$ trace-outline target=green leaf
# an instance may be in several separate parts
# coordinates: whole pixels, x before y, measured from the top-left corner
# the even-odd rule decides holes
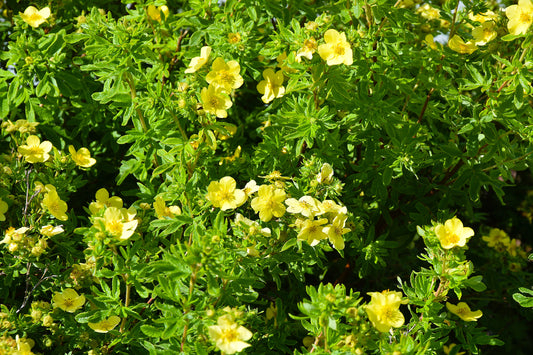
[[[165,329],[162,327],[156,327],[151,325],[145,324],[140,326],[140,328],[143,333],[149,337],[159,338],[162,334]]]
[[[464,282],[465,285],[471,288],[475,291],[478,292],[482,292],[486,290],[487,286],[482,282],[483,276],[479,275],[471,278],[465,281]]]

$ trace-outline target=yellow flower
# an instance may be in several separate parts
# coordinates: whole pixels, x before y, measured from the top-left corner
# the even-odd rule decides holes
[[[286,195],[285,190],[276,188],[272,185],[261,185],[258,190],[258,196],[251,200],[251,205],[256,213],[259,212],[259,216],[261,221],[266,222],[270,221],[274,217],[280,217],[284,214],[286,209],[283,203],[285,201]]]
[[[115,207],[119,209],[123,207],[123,202],[120,197],[116,196],[109,197],[109,192],[105,188],[101,188],[95,193],[96,201],[90,203],[89,208],[92,215],[95,215],[101,210],[105,207]]]
[[[240,33],[236,32],[238,33],[229,33],[228,36],[228,42],[232,44],[235,44],[241,41],[241,37]]]
[[[37,122],[28,122],[28,121],[24,119],[20,119],[14,122],[13,124],[10,120],[8,120],[2,123],[1,127],[5,129],[7,133],[11,133],[17,131],[22,134],[29,133],[34,133],[36,130],[36,126],[40,124]]]
[[[488,236],[482,236],[482,241],[483,239],[486,243],[487,241],[488,246],[493,248],[508,247],[510,243],[510,239],[506,232],[502,230],[496,228],[492,228]]]
[[[420,14],[422,17],[428,20],[435,20],[440,18],[440,14],[438,9],[431,7],[429,4],[425,3],[416,10],[416,13]]]
[[[83,147],[81,148],[77,151],[75,149],[72,145],[69,145],[68,149],[72,159],[78,166],[88,168],[95,164],[96,160],[90,156],[90,153],[88,149]]]
[[[345,228],[345,223],[348,216],[340,214],[334,218],[332,223],[324,228],[324,231],[327,235],[329,240],[337,250],[343,250],[345,245],[343,235],[351,231],[349,228]]]
[[[448,45],[450,49],[459,53],[464,54],[470,54],[477,50],[477,46],[471,41],[465,43],[463,39],[459,36],[455,35],[448,41]]]
[[[23,240],[24,234],[30,229],[27,227],[22,227],[15,230],[15,228],[14,227],[10,227],[5,231],[5,235],[4,238],[0,243],[1,244],[8,244],[14,242],[19,242]]]
[[[172,218],[177,215],[181,214],[181,209],[177,206],[171,206],[167,207],[165,203],[165,202],[161,196],[156,196],[154,204],[154,208],[156,215],[158,219]]]
[[[248,198],[249,197],[254,193],[258,191],[259,187],[256,182],[255,180],[250,180],[245,186],[243,190]]]
[[[135,211],[133,207],[128,210],[124,208],[108,207],[105,211],[102,219],[96,219],[103,221],[104,227],[108,234],[121,240],[127,240],[133,235],[138,224],[138,220],[134,219]]]
[[[492,21],[487,21],[476,27],[472,31],[472,37],[473,35],[475,45],[480,46],[484,45],[491,41],[497,37],[496,24]]]
[[[0,198],[0,221],[4,221],[6,220],[5,215],[8,209],[8,204]]]
[[[471,11],[468,15],[469,19],[473,21],[478,22],[482,24],[488,21],[497,21],[498,17],[493,11],[487,10],[489,11],[483,12],[485,13],[473,14]]]
[[[232,89],[236,89],[240,87],[244,83],[242,76],[239,74],[240,70],[240,66],[238,62],[234,60],[231,60],[226,63],[223,58],[220,57],[215,59],[212,65],[211,70],[206,77],[206,81],[217,88],[220,88],[229,93]]]
[[[509,20],[508,24],[507,24],[509,32],[513,35],[525,34],[528,30],[533,21],[533,5],[531,0],[519,0],[517,5],[512,5],[506,8],[505,13]]]
[[[50,158],[49,153],[53,146],[50,141],[44,141],[41,143],[39,138],[34,135],[29,135],[26,141],[27,145],[22,145],[18,147],[18,152],[23,155],[27,162],[31,163],[44,162]]]
[[[99,333],[106,333],[115,328],[120,322],[121,318],[117,316],[110,316],[110,317],[103,320],[99,322],[95,323],[88,322],[88,326],[96,332]]]
[[[61,226],[57,226],[47,225],[40,228],[40,234],[47,237],[51,237],[64,232],[63,228]]]
[[[446,249],[450,249],[457,246],[464,247],[468,239],[474,235],[474,231],[468,227],[464,228],[462,222],[456,217],[453,218],[448,220],[443,224],[445,225],[440,224],[435,227],[435,233],[440,242],[442,248]]]
[[[9,354],[18,355],[30,355],[34,354],[31,350],[31,349],[35,344],[35,343],[32,339],[23,337],[24,338],[20,338],[17,334],[16,337],[16,350],[13,352],[9,352]]]
[[[203,65],[207,63],[209,56],[211,52],[211,47],[207,46],[205,46],[201,48],[201,56],[192,58],[190,63],[188,67],[185,71],[185,73],[193,73],[200,69]]]
[[[268,103],[275,99],[283,96],[285,92],[285,88],[283,86],[284,77],[282,71],[274,72],[274,70],[270,68],[263,71],[263,76],[264,80],[260,81],[257,86],[257,89],[259,93],[263,94],[262,99],[263,103]]]
[[[321,212],[319,206],[321,203],[314,198],[310,196],[304,196],[297,200],[293,198],[286,199],[285,203],[288,207],[286,212],[293,213],[297,213],[301,214],[306,217],[312,217]]]
[[[448,302],[446,302],[446,306],[449,311],[454,314],[461,318],[462,320],[467,321],[475,321],[482,316],[482,311],[480,310],[475,311],[471,311],[470,307],[464,302],[460,302],[456,305],[454,305]]]
[[[336,215],[343,215],[347,214],[347,208],[344,206],[338,205],[335,201],[331,200],[325,200],[321,202],[320,208],[322,213],[332,213]]]
[[[54,308],[59,308],[67,312],[72,313],[78,310],[84,305],[85,301],[85,295],[79,295],[75,290],[71,288],[67,288],[61,292],[55,292],[52,298],[52,303]]]
[[[323,225],[329,221],[325,218],[317,220],[309,219],[304,220],[299,227],[301,228],[298,234],[297,239],[306,241],[310,246],[314,246],[318,244],[322,240],[327,238],[328,236],[324,231]]]
[[[407,304],[408,300],[402,300],[402,293],[400,292],[387,290],[380,292],[371,292],[367,293],[371,296],[371,302],[364,308],[367,314],[374,327],[381,332],[388,332],[392,327],[397,328],[402,326],[405,320],[403,315],[399,310],[400,304]]]
[[[68,208],[66,201],[61,200],[55,189],[46,193],[43,198],[42,203],[55,218],[62,221],[67,221],[68,217],[66,213]]]
[[[245,342],[250,339],[254,335],[249,330],[235,322],[230,317],[224,316],[218,317],[217,325],[209,326],[208,330],[210,338],[215,342],[217,348],[224,354],[232,354],[241,351],[251,345]]]
[[[208,89],[204,87],[201,92],[201,98],[204,110],[207,112],[215,115],[219,118],[226,118],[227,114],[226,110],[232,106],[232,102],[228,95],[223,90],[212,85],[209,85]]]
[[[40,10],[32,6],[30,6],[25,9],[24,13],[20,13],[20,15],[25,22],[31,26],[35,28],[39,27],[43,23],[44,23],[51,13],[49,7],[46,7]]]
[[[352,50],[349,43],[346,41],[346,37],[345,33],[340,33],[333,29],[330,29],[325,32],[324,36],[325,44],[321,44],[318,48],[318,52],[321,58],[326,61],[329,66],[341,64],[350,65],[353,63],[353,55]]]
[[[450,353],[451,351],[456,345],[455,343],[450,343],[450,345],[449,346],[445,345],[443,345],[443,351],[446,355]],[[464,352],[457,352],[456,355],[463,355],[466,353]]]
[[[323,184],[328,185],[331,183],[333,176],[334,172],[332,166],[328,163],[324,163],[321,168],[321,172],[317,175],[317,179],[318,183],[322,183]]]
[[[298,50],[295,57],[296,62],[301,62],[301,57],[304,57],[310,60],[312,59],[313,53],[315,53],[317,48],[317,42],[312,36],[311,38],[304,40],[303,47]]]
[[[231,176],[226,176],[217,181],[212,181],[209,185],[206,197],[213,205],[215,207],[219,208],[224,211],[230,209],[234,209],[242,205],[247,199],[246,195],[244,191],[236,188],[236,182]]]
[[[153,5],[149,5],[147,8],[147,14],[150,19],[159,22],[161,22],[161,13],[163,14],[165,19],[167,18],[169,14],[169,10],[167,6],[163,5],[157,8]]]
[[[429,34],[428,33],[425,37],[424,41],[431,49],[436,50],[438,49],[437,44],[435,43],[433,35]]]

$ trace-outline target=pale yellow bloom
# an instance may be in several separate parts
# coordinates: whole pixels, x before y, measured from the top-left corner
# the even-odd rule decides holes
[[[474,41],[475,45],[480,46],[484,45],[491,41],[497,37],[497,30],[495,22],[491,21],[487,21],[476,27],[472,31],[472,36],[474,37]]]
[[[244,191],[240,189],[236,189],[236,182],[231,176],[226,176],[217,181],[213,181],[209,184],[206,198],[212,203],[214,207],[220,208],[223,211],[236,208],[242,205],[246,201],[247,197]]]
[[[161,196],[157,196],[155,199],[154,204],[154,208],[156,215],[158,219],[172,218],[177,215],[181,215],[181,210],[179,206],[171,206],[167,207],[165,203],[165,202]]]
[[[431,49],[436,50],[438,49],[437,45],[434,40],[434,36],[430,34],[427,34],[425,37],[424,41]]]
[[[317,48],[317,42],[312,36],[311,38],[304,40],[303,47],[298,50],[295,57],[296,62],[301,62],[301,58],[304,57],[308,59],[309,60],[311,60],[314,53],[316,52]]]
[[[161,22],[162,18],[161,19],[161,14],[163,14],[165,19],[167,18],[169,14],[169,10],[167,6],[163,5],[159,7],[157,7],[153,5],[149,5],[147,8],[147,14],[150,19],[159,22]]]
[[[32,339],[23,337],[24,338],[20,338],[19,335],[16,335],[16,350],[13,352],[9,352],[9,354],[14,355],[31,355],[35,354],[31,351],[31,349],[35,344],[35,343]]]
[[[108,207],[105,211],[102,219],[98,218],[97,220],[102,220],[106,231],[108,232],[108,234],[121,240],[127,240],[133,235],[138,224],[138,220],[134,219],[135,211],[133,207],[130,207],[130,211],[124,208],[119,209],[115,207]]]
[[[20,13],[20,15],[25,22],[31,26],[35,28],[39,27],[43,23],[44,23],[51,13],[50,8],[46,7],[40,10],[32,6],[30,6],[25,9],[24,13]]]
[[[482,241],[483,239],[486,243],[487,241],[488,246],[493,248],[500,247],[505,247],[509,246],[510,242],[510,238],[505,231],[496,228],[492,228],[488,236],[482,236]]]
[[[18,152],[23,155],[27,162],[31,163],[44,162],[48,160],[50,156],[48,153],[52,150],[52,143],[48,141],[44,141],[41,143],[39,138],[34,135],[29,135],[26,141],[27,145],[22,145],[18,147]]]
[[[250,180],[245,186],[243,190],[248,198],[249,197],[254,193],[258,191],[259,187],[256,182],[255,180]]]
[[[19,242],[23,240],[24,234],[30,229],[27,227],[23,227],[16,229],[14,227],[10,227],[5,231],[5,235],[4,238],[0,243],[1,244],[8,244],[14,242]]]
[[[347,219],[347,215],[338,214],[333,220],[331,224],[324,227],[324,231],[327,235],[329,240],[337,250],[343,250],[345,245],[343,235],[351,231],[349,228],[345,228],[345,224]]]
[[[464,54],[471,54],[475,51],[477,50],[477,46],[471,41],[465,43],[463,39],[459,36],[455,35],[448,41],[448,45],[450,49],[459,53]]]
[[[40,124],[37,122],[28,122],[27,120],[23,119],[19,119],[14,123],[9,120],[3,122],[1,126],[3,128],[4,128],[7,133],[11,133],[17,131],[22,134],[28,133],[33,134],[36,130],[36,126]]]
[[[40,228],[40,234],[47,237],[51,237],[64,232],[62,226],[57,226],[47,225]]]
[[[276,188],[272,185],[261,185],[258,190],[258,196],[251,200],[251,205],[256,213],[259,212],[259,216],[262,222],[266,222],[270,221],[274,217],[280,217],[284,214],[286,209],[283,203],[285,201],[286,195],[285,191],[282,189]]]
[[[286,212],[293,213],[298,213],[306,217],[312,217],[320,213],[320,202],[311,196],[303,196],[298,200],[291,198],[285,200],[285,203],[288,207]]]
[[[218,88],[213,85],[209,85],[208,89],[204,87],[201,92],[201,98],[203,106],[203,109],[207,112],[215,115],[219,118],[227,118],[227,110],[232,106],[232,102],[228,95],[225,93],[224,89]]]
[[[473,236],[474,232],[471,228],[467,227],[463,227],[463,223],[456,217],[448,220],[443,224],[435,225],[435,233],[440,242],[442,248],[446,249],[450,249],[457,246],[464,247],[469,238]]]
[[[321,58],[326,61],[328,66],[341,64],[350,65],[353,63],[353,53],[350,44],[347,42],[345,33],[340,33],[333,29],[330,29],[325,32],[324,36],[325,44],[321,44],[318,48],[318,52]]]
[[[244,80],[240,74],[240,66],[238,62],[234,60],[232,60],[225,62],[223,58],[220,57],[215,59],[212,65],[211,70],[206,77],[206,81],[210,84],[217,88],[221,89],[228,93],[232,91],[230,90],[236,89],[243,85]]]
[[[497,15],[492,11],[489,10],[483,13],[477,14],[474,15],[471,11],[468,15],[469,19],[473,21],[478,22],[482,24],[488,21],[493,21],[493,22],[498,20],[498,15]]]
[[[209,326],[208,331],[210,337],[215,343],[217,348],[224,354],[231,354],[242,351],[251,345],[245,342],[252,338],[253,334],[249,330],[235,322],[230,317],[224,316],[218,317],[217,325]]]
[[[440,18],[440,14],[439,10],[430,6],[429,4],[425,3],[416,10],[416,13],[420,14],[422,17],[428,20],[436,20]]]
[[[185,73],[193,73],[200,69],[202,66],[206,64],[209,58],[211,51],[211,47],[207,46],[205,46],[201,48],[201,56],[192,58],[190,63],[188,67],[185,71]]]
[[[407,304],[408,300],[402,300],[402,293],[400,292],[386,290],[381,292],[371,292],[367,293],[371,296],[371,302],[364,308],[367,314],[374,327],[381,332],[387,332],[392,328],[399,328],[404,324],[405,318],[399,308],[401,304]]]
[[[263,94],[262,99],[263,103],[268,103],[277,98],[282,97],[285,93],[285,89],[283,86],[284,77],[282,71],[274,72],[274,69],[268,68],[263,71],[263,76],[264,80],[260,81],[257,86],[257,89],[259,93]]]
[[[72,159],[78,166],[88,168],[95,164],[96,160],[90,156],[90,153],[88,149],[83,147],[76,151],[74,147],[75,146],[69,145],[68,149]]]
[[[123,207],[123,202],[120,197],[116,196],[109,197],[109,192],[105,188],[101,188],[95,193],[96,201],[90,202],[89,209],[92,215],[95,215],[105,207],[115,207],[119,209]]]
[[[85,301],[85,295],[79,295],[75,290],[71,288],[67,288],[61,292],[55,292],[52,298],[52,303],[54,308],[59,308],[69,313],[73,313],[80,309],[84,305]]]
[[[325,218],[316,220],[312,219],[306,219],[301,223],[299,232],[296,239],[305,241],[311,246],[315,246],[322,240],[327,238],[328,236],[324,231],[324,225],[329,221]]]
[[[59,220],[64,221],[68,220],[68,215],[66,214],[68,207],[66,202],[60,199],[59,195],[57,193],[55,189],[46,193],[43,198],[42,203],[43,206],[46,207],[50,214]]]
[[[528,30],[533,21],[533,3],[529,0],[518,0],[518,5],[512,5],[506,8],[505,13],[509,20],[508,24],[507,24],[509,32],[514,35],[525,34]]]
[[[324,163],[321,168],[320,172],[317,176],[317,180],[318,182],[323,184],[328,185],[332,182],[334,172],[332,166],[328,163]]]
[[[446,306],[449,311],[454,314],[461,318],[462,320],[467,321],[475,321],[482,316],[482,311],[480,310],[475,311],[471,311],[470,307],[464,302],[460,302],[456,305],[454,305],[448,302],[446,302]]]
[[[110,316],[110,317],[103,320],[99,322],[95,323],[88,322],[88,326],[96,332],[99,333],[106,333],[115,328],[120,322],[121,318],[117,316]]]

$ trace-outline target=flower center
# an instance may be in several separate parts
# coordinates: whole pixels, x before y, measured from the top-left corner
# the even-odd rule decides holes
[[[230,343],[235,341],[238,340],[238,335],[235,329],[231,328],[230,329],[226,329],[222,331],[222,338],[224,342]]]
[[[337,44],[334,49],[334,53],[339,56],[341,56],[345,54],[345,47],[341,44]]]
[[[122,234],[123,226],[121,222],[117,220],[112,220],[107,226],[108,231],[113,235],[120,235]]]

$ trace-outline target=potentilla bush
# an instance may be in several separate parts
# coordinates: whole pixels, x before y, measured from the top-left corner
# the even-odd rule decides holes
[[[292,354],[403,354],[520,353],[532,345],[528,332],[533,296],[529,252],[532,205],[527,187],[532,159],[533,4],[531,0],[475,1],[360,0],[354,1],[253,0],[129,1],[1,2],[0,143],[0,354],[207,354],[211,353]]]

